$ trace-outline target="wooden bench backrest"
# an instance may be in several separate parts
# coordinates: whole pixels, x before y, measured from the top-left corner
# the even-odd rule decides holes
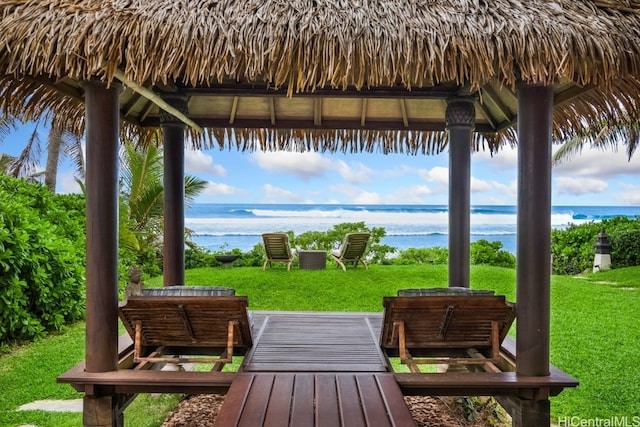
[[[147,346],[205,347],[224,347],[227,343],[229,322],[234,321],[238,322],[239,333],[234,334],[234,345],[249,348],[252,344],[250,325],[247,312],[248,300],[247,296],[135,296],[129,298],[126,305],[119,308],[119,315],[130,335],[135,338],[136,324],[140,321],[142,332],[142,345]]]
[[[394,323],[403,322],[407,349],[465,349],[470,348],[485,349],[491,347],[492,320],[499,323],[500,342],[504,339],[515,317],[515,307],[502,296],[475,296],[431,296],[385,297],[383,301],[385,309],[380,342],[381,347],[388,349],[398,348],[398,338],[394,331]]]

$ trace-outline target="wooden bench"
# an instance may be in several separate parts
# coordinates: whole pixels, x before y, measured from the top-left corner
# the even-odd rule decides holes
[[[398,355],[403,363],[408,365],[412,372],[419,373],[418,364],[475,364],[496,363],[500,361],[500,344],[505,337],[515,317],[515,307],[502,296],[458,295],[435,296],[384,297],[384,314],[380,344],[388,355]],[[415,356],[422,357],[416,360]]]
[[[164,363],[168,362],[187,363],[216,363],[219,370],[224,363],[230,363],[234,354],[244,354],[252,345],[251,327],[247,312],[248,300],[246,296],[133,296],[128,299],[127,303],[119,308],[119,315],[127,331],[135,340],[134,362]],[[220,356],[216,358],[201,357],[212,355]]]

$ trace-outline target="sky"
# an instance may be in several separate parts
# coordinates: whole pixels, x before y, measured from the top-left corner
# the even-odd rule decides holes
[[[446,205],[448,201],[448,152],[433,156],[370,153],[350,154],[339,153],[241,152],[234,150],[221,151],[217,148],[209,151],[185,151],[185,171],[207,181],[207,189],[196,199],[196,203],[223,203],[402,204]],[[617,206],[640,205],[640,158],[637,154],[629,161],[621,144],[617,152],[596,150],[585,148],[581,154],[577,154],[553,168],[552,201],[553,206]],[[506,147],[492,156],[488,151],[474,153],[471,158],[471,205],[517,205],[517,150]],[[0,146],[0,152],[16,155],[23,147],[33,129],[34,124],[27,124],[4,139]],[[71,162],[64,161],[60,164],[57,191],[61,193],[78,192],[79,188],[74,179]],[[45,144],[48,129],[39,126],[40,138]]]

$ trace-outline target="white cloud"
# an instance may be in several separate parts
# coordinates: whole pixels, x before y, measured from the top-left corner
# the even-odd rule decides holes
[[[398,204],[429,204],[433,202],[429,198],[436,193],[429,187],[425,185],[418,185],[407,188],[398,188],[387,196],[386,202]]]
[[[421,172],[417,169],[413,167],[403,164],[393,168],[384,170],[381,175],[387,178],[395,178],[403,176],[409,174],[419,173]]]
[[[303,153],[282,151],[276,152],[263,152],[260,151],[252,153],[251,158],[263,169],[278,173],[288,173],[296,176],[304,181],[308,181],[312,178],[322,177],[329,171],[333,169],[333,165],[330,160],[315,152],[307,152]]]
[[[640,205],[640,186],[636,185],[628,184],[622,184],[623,192],[614,194],[612,198],[622,205],[634,205],[632,206]]]
[[[497,152],[492,154],[487,150],[473,153],[472,162],[477,161],[487,164],[489,168],[496,168],[500,170],[505,170],[514,169],[517,167],[518,153],[517,148],[513,148],[509,146],[505,146]]]
[[[493,185],[486,181],[478,179],[474,177],[471,177],[471,192],[477,193],[480,192],[486,192],[492,190],[493,186]]]
[[[81,189],[78,183],[76,182],[74,173],[71,171],[66,171],[58,174],[57,179],[56,191],[62,194],[81,193]]]
[[[607,190],[608,184],[606,181],[589,178],[582,178],[560,177],[556,179],[557,190],[559,194],[582,195],[592,193],[602,193]]]
[[[517,181],[513,179],[508,185],[495,181],[491,181],[492,186],[500,193],[505,196],[509,197],[513,200],[507,204],[514,203],[514,200],[517,196]],[[500,204],[505,204],[504,202]]]
[[[378,194],[374,192],[361,191],[356,197],[353,202],[357,204],[383,204],[384,202],[383,198]]]
[[[359,162],[350,165],[345,162],[341,160],[335,163],[335,168],[345,181],[352,184],[358,184],[367,183],[371,181],[371,176],[373,175],[374,171],[363,164]]]
[[[308,181],[313,178],[319,178],[335,172],[344,179],[347,183],[354,184],[370,183],[374,171],[362,163],[358,162],[348,163],[341,160],[332,160],[315,152],[306,152],[302,153],[294,152],[280,152],[257,152],[252,154],[252,159],[263,169],[278,173],[285,173],[292,174],[304,181]]]
[[[245,193],[245,191],[236,187],[231,186],[223,183],[217,183],[209,181],[204,191],[203,190],[203,195],[214,196],[225,196],[241,194]]]
[[[437,166],[429,170],[423,169],[419,170],[419,175],[424,179],[428,181],[433,182],[439,183],[444,185],[448,185],[449,177],[449,172],[448,168]]]
[[[296,203],[303,203],[304,199],[295,193],[291,191],[276,187],[270,184],[266,184],[262,187],[267,200],[276,202],[280,202],[284,200],[289,202]]]
[[[555,175],[586,176],[593,178],[599,178],[603,179],[615,177],[622,175],[636,175],[640,174],[640,160],[635,155],[629,162],[623,149],[616,152],[610,150],[606,151],[591,149],[584,149],[582,153],[576,155],[554,167],[553,171]]]
[[[213,157],[199,150],[185,150],[185,170],[189,173],[200,173],[215,176],[225,177],[227,173],[226,170],[222,165],[214,164]]]
[[[332,185],[329,189],[330,192],[344,195],[348,199],[342,203],[367,204],[384,204],[385,200],[378,193],[366,191],[354,185],[348,185],[340,184],[338,185]]]

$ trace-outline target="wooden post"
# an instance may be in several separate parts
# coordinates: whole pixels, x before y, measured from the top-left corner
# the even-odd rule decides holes
[[[517,226],[517,310],[516,373],[520,375],[549,376],[550,296],[550,277],[549,268],[551,248],[551,144],[553,91],[551,86],[539,84],[521,83],[517,85],[518,101],[518,203]],[[532,426],[549,425],[550,420],[548,399],[522,402],[522,418],[513,421],[515,426]]]
[[[448,239],[449,255],[448,267],[449,275],[449,287],[470,287],[470,167],[471,141],[475,120],[474,97],[455,97],[447,100],[446,117],[446,125],[449,135],[449,235]]]
[[[164,159],[164,227],[163,264],[163,286],[184,285],[184,250],[185,244],[184,205],[184,142],[185,124],[170,114],[163,112],[161,116],[161,123],[163,134]],[[172,94],[163,96],[167,103],[181,111],[186,113],[187,108],[186,97]]]
[[[119,124],[119,95],[121,88],[117,83],[108,88],[104,83],[89,81],[84,84],[86,132],[86,349],[86,372],[105,372],[118,370],[118,363],[118,172]],[[84,425],[91,426],[115,426],[120,422],[113,405],[115,400],[108,390],[96,389],[92,396],[85,396],[83,413]]]

